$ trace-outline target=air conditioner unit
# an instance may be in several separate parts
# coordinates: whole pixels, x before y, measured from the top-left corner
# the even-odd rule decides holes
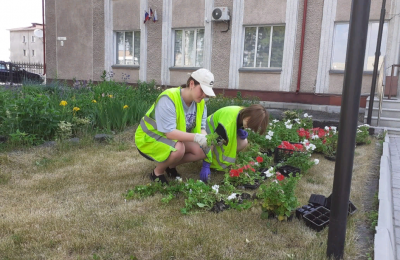
[[[212,13],[212,20],[215,21],[228,21],[230,20],[230,16],[229,12],[228,7],[215,7]]]

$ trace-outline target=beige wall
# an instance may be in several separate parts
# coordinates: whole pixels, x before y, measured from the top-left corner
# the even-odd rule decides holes
[[[205,11],[205,4],[204,0],[172,0],[172,28],[181,28],[200,27],[204,27]],[[210,17],[211,13],[209,16]]]
[[[171,81],[170,85],[176,86],[180,86],[181,85],[186,84],[187,81],[189,77],[191,72],[194,72],[190,70],[172,70],[171,73]]]
[[[157,84],[161,84],[161,69],[162,47],[162,24],[163,18],[162,14],[163,6],[163,0],[149,0],[148,4],[153,10],[157,10],[158,22],[154,23],[155,22],[146,22],[147,26],[148,35],[147,44],[148,44],[147,49],[147,81],[155,80]]]
[[[263,25],[276,24],[280,24],[285,23],[286,9],[286,1],[280,0],[270,0],[266,1],[254,0],[244,0],[244,13],[243,24],[245,25],[258,24]]]
[[[23,62],[36,63],[43,63],[43,38],[39,38],[33,35],[34,30],[26,30],[24,31],[10,31],[10,60],[13,61]],[[32,36],[36,37],[35,38],[35,42],[32,42]],[[22,50],[26,50],[26,55],[25,57]],[[23,37],[24,35],[27,41],[23,42]],[[36,51],[33,57],[32,55],[32,50]]]
[[[329,93],[338,94],[342,94],[343,88],[344,74],[330,74],[330,86]],[[369,94],[371,89],[372,78],[372,74],[363,74],[361,94]]]
[[[322,16],[323,8],[323,1],[308,1],[304,43],[303,56],[302,70],[300,86],[300,92],[315,92],[315,87],[318,69],[319,53],[321,33]],[[301,0],[299,6],[296,42],[295,61],[293,64],[293,76],[290,91],[296,91],[297,85],[301,42],[301,38],[304,6]]]
[[[140,11],[144,12],[145,11],[140,9],[140,0],[112,0],[113,8],[113,24],[114,30],[136,30],[140,29]]]
[[[212,22],[212,50],[211,67],[211,71],[214,75],[215,81],[215,87],[220,88],[228,88],[229,82],[229,70],[231,42],[231,29],[227,32],[220,32],[227,30],[228,26],[225,22]],[[228,8],[232,14],[232,0],[215,0],[214,5],[216,7],[228,7]]]
[[[337,0],[337,6],[336,17],[335,21],[339,22],[344,21],[350,21],[351,5],[352,1],[348,0]],[[380,18],[380,14],[381,10],[382,2],[381,0],[371,0],[371,3],[369,20],[379,20]],[[389,9],[390,10],[391,1],[387,1],[386,4],[386,11],[387,13]]]
[[[57,78],[57,58],[56,47],[57,41],[56,36],[57,32],[56,27],[56,11],[55,13],[56,0],[45,0],[46,20],[46,24],[47,24],[45,33],[46,41],[46,73],[48,78]]]
[[[240,72],[239,80],[240,88],[241,89],[253,90],[274,91],[279,91],[280,81],[280,73],[262,73],[244,72]]]

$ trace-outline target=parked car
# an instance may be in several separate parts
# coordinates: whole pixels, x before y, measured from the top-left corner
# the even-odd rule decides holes
[[[38,74],[26,71],[25,69],[22,69],[16,65],[10,62],[8,62],[0,61],[0,82],[4,82],[21,83],[25,81],[29,81],[41,83],[44,81],[42,77]]]

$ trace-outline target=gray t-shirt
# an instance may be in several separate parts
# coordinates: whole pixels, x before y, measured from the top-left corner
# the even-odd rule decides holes
[[[168,133],[176,129],[176,112],[175,106],[172,100],[167,96],[162,96],[159,100],[155,108],[155,119],[157,123],[157,130],[164,133]],[[189,108],[181,97],[183,107],[185,115],[186,121],[186,131],[189,132],[196,126],[196,117],[197,109],[196,102],[193,101]],[[201,129],[205,129],[206,127],[207,109],[205,104],[202,118]]]

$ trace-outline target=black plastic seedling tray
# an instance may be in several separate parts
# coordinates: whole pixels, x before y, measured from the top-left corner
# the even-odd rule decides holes
[[[279,172],[286,177],[290,177],[289,176],[291,172],[293,177],[300,175],[301,170],[300,169],[289,165],[284,165],[286,166],[282,166],[278,168],[277,169],[278,173]]]
[[[312,229],[318,232],[324,229],[329,223],[330,214],[330,210],[322,206],[318,207],[313,211],[307,214],[303,214],[303,220],[305,221],[306,225],[310,227]]]

